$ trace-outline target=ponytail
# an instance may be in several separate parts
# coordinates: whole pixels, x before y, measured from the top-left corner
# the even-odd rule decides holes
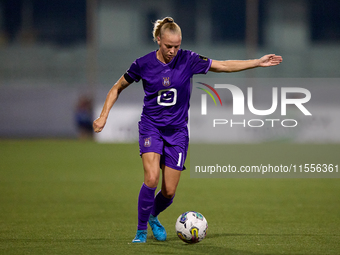
[[[154,24],[153,33],[153,39],[156,43],[157,39],[157,37],[161,37],[162,31],[163,33],[165,29],[169,29],[172,32],[176,32],[181,33],[181,30],[179,26],[175,23],[173,18],[169,17],[166,17],[161,20],[157,20]]]

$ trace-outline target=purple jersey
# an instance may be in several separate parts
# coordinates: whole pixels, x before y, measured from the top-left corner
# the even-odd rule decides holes
[[[203,57],[191,51],[180,49],[175,57],[167,64],[163,63],[156,58],[156,50],[136,60],[126,72],[133,80],[137,82],[142,78],[145,94],[144,103],[141,121],[150,123],[158,127],[183,127],[187,125],[188,121],[188,114],[191,89],[191,79],[194,74],[207,73],[211,65],[211,59]]]

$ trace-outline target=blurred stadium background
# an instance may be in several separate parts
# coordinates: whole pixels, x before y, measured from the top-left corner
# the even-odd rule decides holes
[[[231,0],[227,1],[217,0],[161,0],[100,0],[1,0],[0,8],[0,138],[47,137],[75,138],[79,135],[75,123],[75,109],[93,109],[96,115],[104,100],[108,90],[136,58],[156,49],[157,45],[152,40],[152,22],[165,16],[172,16],[181,27],[183,32],[182,48],[192,50],[214,59],[243,59],[259,57],[266,53],[275,53],[284,56],[284,62],[279,68],[261,69],[227,75],[228,78],[248,77],[293,78],[339,78],[340,42],[340,2],[336,0]],[[127,127],[138,118],[142,106],[141,89],[141,82],[129,87],[129,92],[124,94],[116,106],[126,109],[126,118],[121,121]],[[127,129],[121,127],[116,127],[116,131],[122,132],[116,138],[104,137],[98,140],[127,141],[135,140],[136,128]],[[215,77],[213,73],[204,77]]]

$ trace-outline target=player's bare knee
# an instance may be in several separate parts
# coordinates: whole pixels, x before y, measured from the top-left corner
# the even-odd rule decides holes
[[[174,189],[167,189],[163,190],[162,188],[162,194],[165,198],[170,199],[173,197],[174,197],[175,193],[176,190]]]
[[[157,187],[159,179],[159,177],[151,175],[147,175],[146,177],[145,175],[144,182],[148,187],[153,188]]]

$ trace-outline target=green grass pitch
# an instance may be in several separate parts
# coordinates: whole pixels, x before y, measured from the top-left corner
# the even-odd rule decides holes
[[[158,217],[168,231],[168,240],[162,243],[153,240],[149,229],[147,244],[131,244],[137,226],[137,197],[143,178],[143,172],[137,144],[98,144],[93,142],[38,140],[2,140],[0,144],[0,254],[188,254],[238,254],[242,255],[275,254],[340,254],[340,179],[192,179],[188,170],[183,173],[173,205]],[[294,151],[296,155],[307,155],[309,159],[320,158],[320,153],[333,163],[339,163],[340,145],[259,144],[255,146],[241,145],[230,145],[231,155],[234,147],[248,155],[242,158],[246,164],[252,165],[252,150],[259,152],[274,148]],[[176,235],[174,225],[178,216],[188,210],[195,210],[200,212],[208,219],[209,226],[207,237],[200,243],[192,245],[185,244]]]

